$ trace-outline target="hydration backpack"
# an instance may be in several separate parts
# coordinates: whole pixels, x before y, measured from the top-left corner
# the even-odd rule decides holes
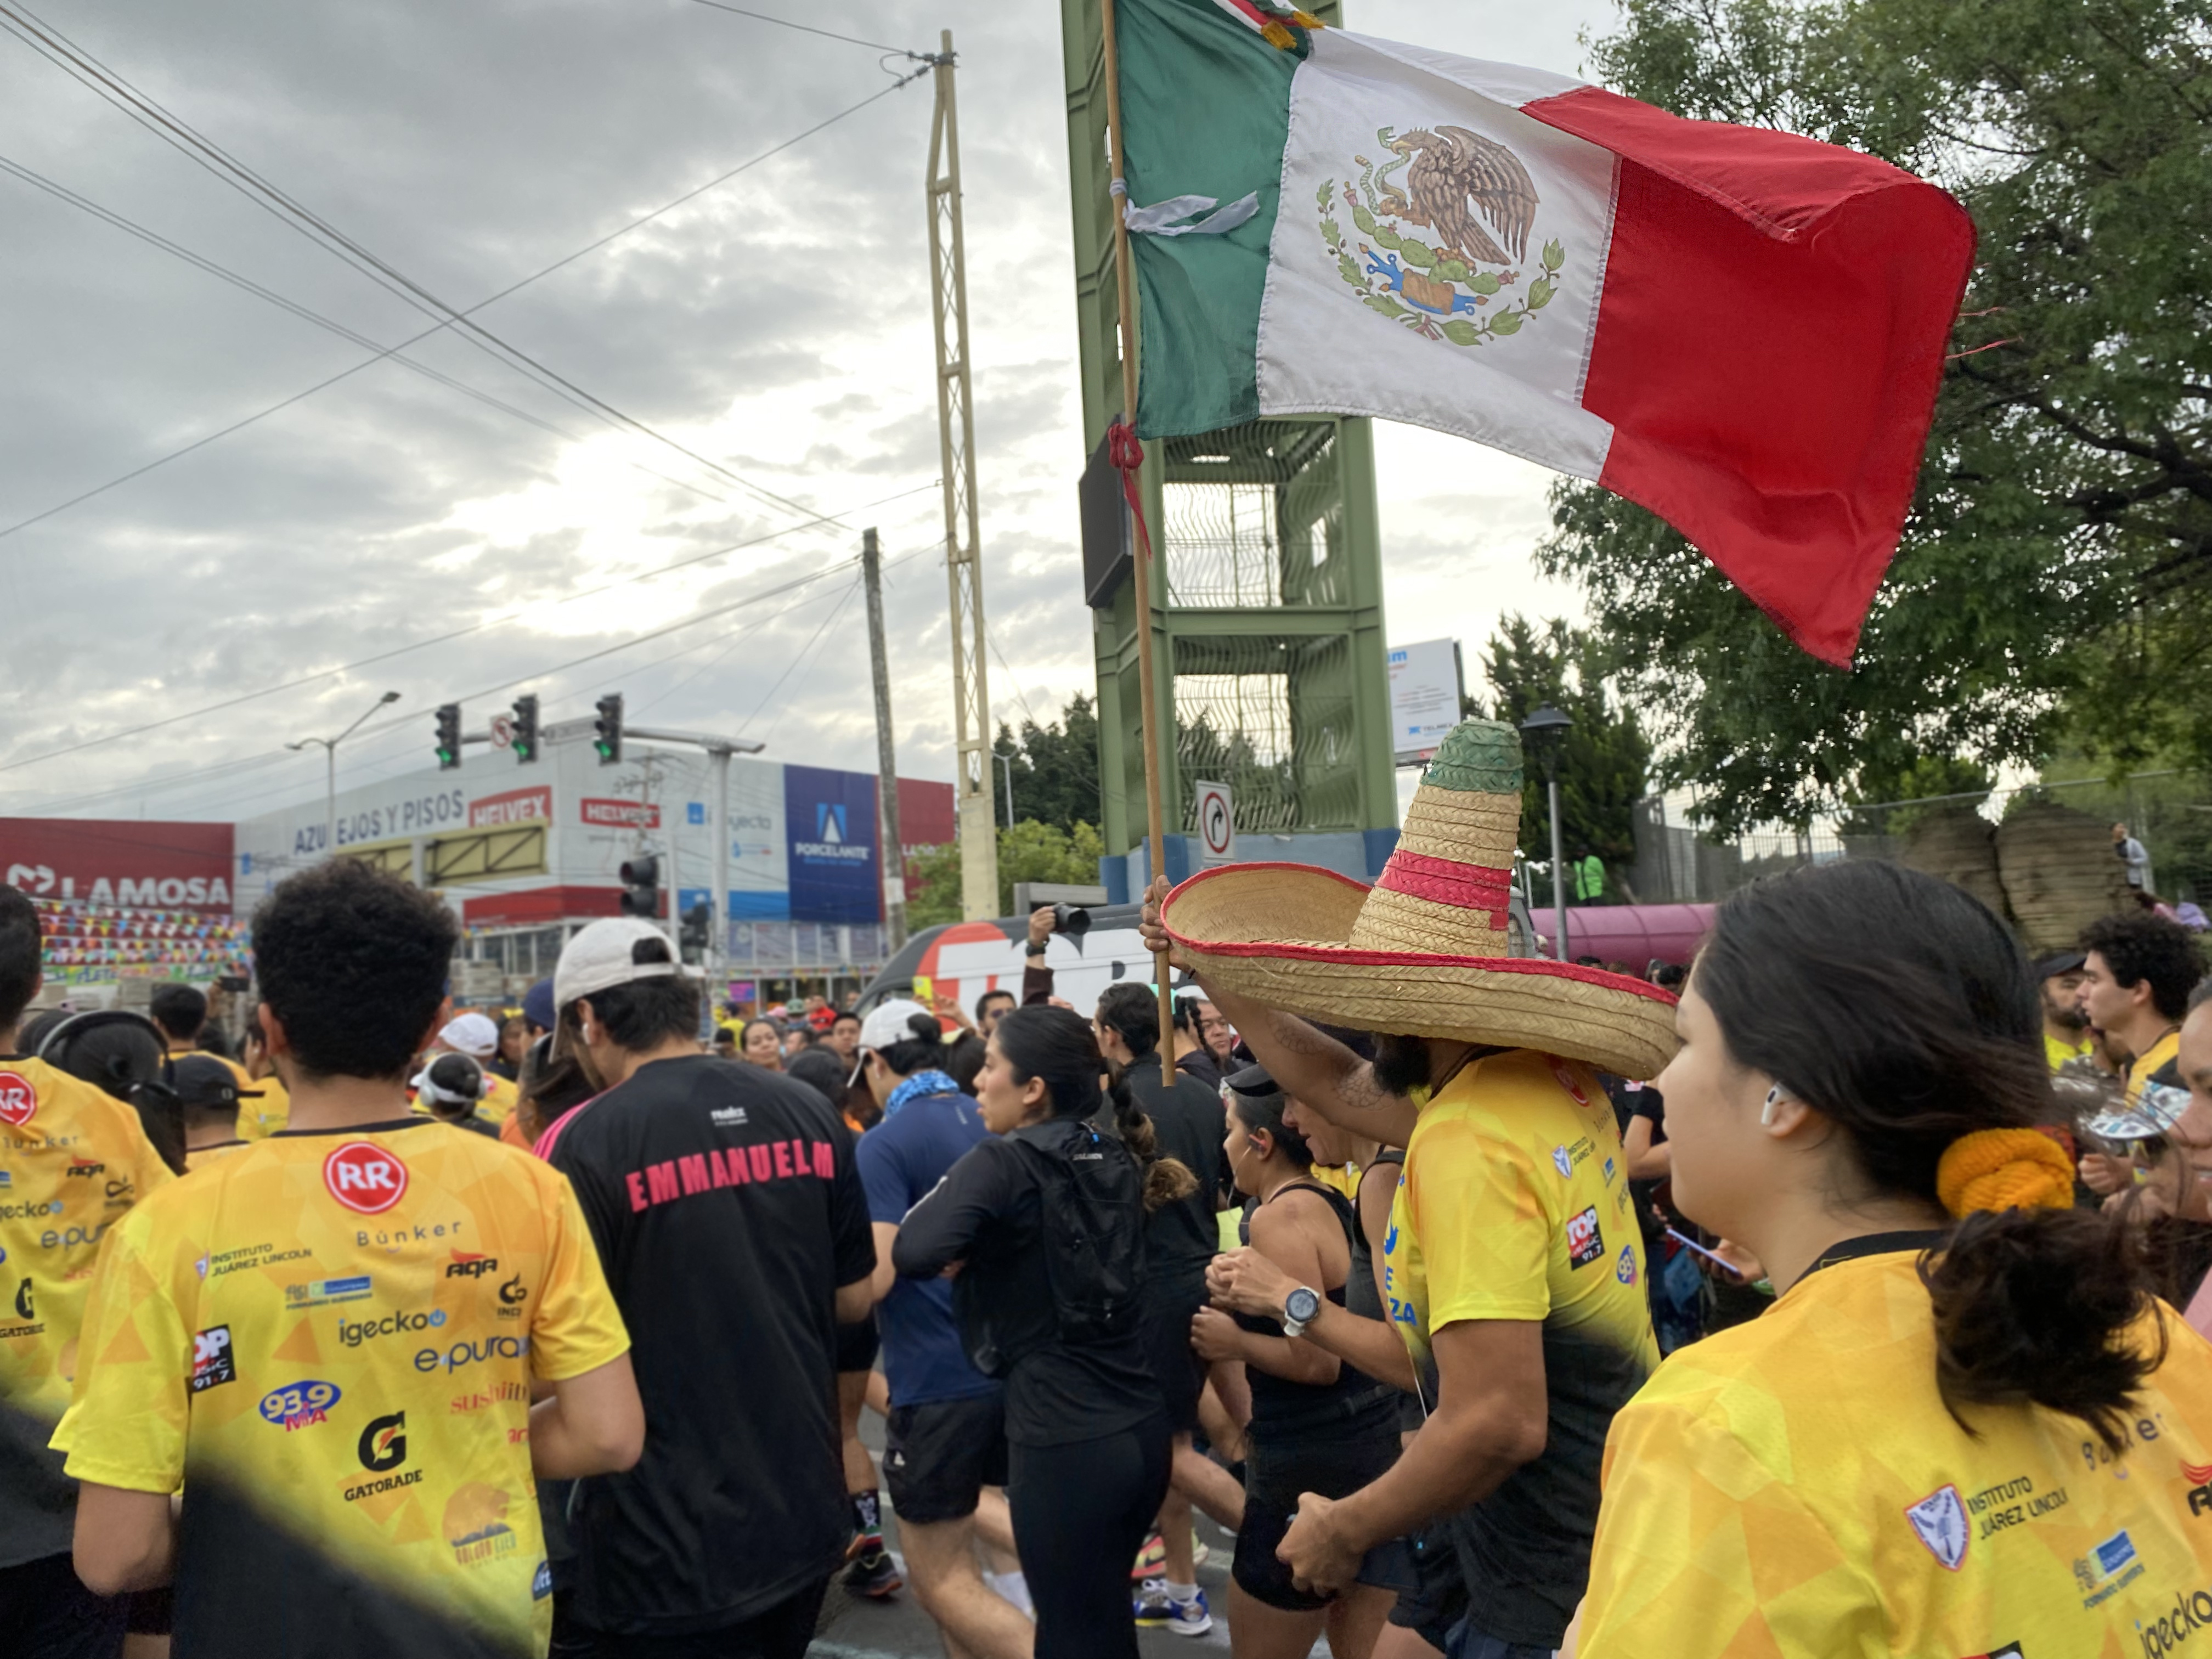
[[[1093,1344],[1127,1335],[1138,1329],[1139,1291],[1146,1268],[1142,1176],[1133,1158],[1118,1139],[1088,1122],[1060,1121],[1014,1131],[1007,1139],[1020,1148],[1040,1181],[1042,1246],[1060,1336],[1073,1345]]]

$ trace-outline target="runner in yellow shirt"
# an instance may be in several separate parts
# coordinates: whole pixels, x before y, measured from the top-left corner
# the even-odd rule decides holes
[[[2153,1296],[2126,1235],[2072,1204],[2069,1160],[2034,1125],[2051,1113],[2035,987],[2002,923],[1956,887],[1891,865],[1850,860],[1754,884],[1723,904],[1678,1011],[1683,1048],[1662,1074],[1677,1204],[1757,1257],[1781,1294],[1767,1315],[1678,1351],[1613,1420],[1587,1598],[1568,1651],[1583,1659],[1862,1659],[2009,1655],[2020,1659],[2126,1659],[2172,1653],[2212,1620],[2212,1348]]]
[[[2093,1054],[2095,1042],[2079,1000],[2086,954],[2077,949],[2042,957],[2033,966],[2039,987],[2044,1048],[2050,1070],[2055,1074],[2068,1060]]]
[[[239,1133],[241,1121],[254,1101],[248,1098],[258,1092],[240,1089],[232,1072],[213,1054],[192,1054],[178,1058],[173,1064],[171,1084],[182,1118],[187,1173],[195,1171],[250,1143]]]
[[[406,1068],[439,1015],[456,928],[436,900],[356,861],[337,859],[282,884],[254,921],[264,1029],[294,1102],[289,1130],[229,1153],[133,1210],[100,1256],[73,1402],[54,1439],[82,1486],[74,1559],[88,1585],[107,1594],[173,1581],[179,1652],[381,1659],[400,1655],[544,1655],[552,1613],[532,1477],[578,1477],[627,1468],[639,1456],[644,1430],[623,1329],[571,1188],[562,1175],[513,1147],[407,1113]]]
[[[70,1562],[76,1489],[45,1443],[68,1404],[88,1295],[101,1239],[137,1201],[172,1181],[131,1106],[42,1061],[15,1054],[23,1011],[40,988],[42,942],[37,910],[17,889],[0,884],[0,1450],[8,1473],[0,1479],[0,1607],[7,1609],[4,1650],[24,1659],[90,1650],[82,1644],[121,1642],[125,1605],[95,1597],[78,1579]]]
[[[2194,937],[2179,924],[2148,913],[2101,917],[2081,935],[2085,957],[2079,996],[2089,1024],[2112,1036],[2133,1059],[2127,1075],[2127,1104],[2135,1106],[2148,1082],[2173,1086],[2177,1079],[2160,1074],[2170,1069],[2178,1051],[2179,1026],[2186,1012],[2189,994],[2205,969]]]
[[[198,1046],[208,1021],[209,999],[198,988],[181,981],[168,981],[154,987],[147,1012],[164,1038],[171,1059],[206,1052]],[[213,1056],[236,1075],[242,1087],[251,1081],[243,1066],[227,1056],[217,1054]]]
[[[240,1062],[247,1074],[250,1087],[260,1091],[259,1099],[249,1100],[240,1119],[240,1135],[246,1139],[260,1139],[283,1130],[289,1124],[289,1097],[269,1056],[267,1041],[260,1024],[260,1005],[249,1006],[242,1028],[239,1047]]]
[[[499,1026],[488,1017],[477,1012],[463,1012],[442,1024],[428,1049],[430,1056],[447,1051],[469,1055],[483,1073],[483,1088],[477,1109],[496,1126],[505,1121],[520,1097],[515,1084],[490,1069],[499,1047]]]

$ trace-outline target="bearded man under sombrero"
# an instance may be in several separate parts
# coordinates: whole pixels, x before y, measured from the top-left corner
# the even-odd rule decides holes
[[[1674,1052],[1673,997],[1632,977],[1508,952],[1507,907],[1523,786],[1518,732],[1498,721],[1468,720],[1447,736],[1408,810],[1400,844],[1371,890],[1325,870],[1278,863],[1221,866],[1155,895],[1146,911],[1147,941],[1192,973],[1286,1094],[1327,1119],[1407,1152],[1377,1275],[1384,1312],[1413,1355],[1425,1419],[1391,1471],[1346,1498],[1305,1495],[1279,1552],[1301,1584],[1339,1590],[1375,1569],[1389,1541],[1420,1534],[1448,1581],[1400,1600],[1429,1641],[1456,1659],[1533,1659],[1558,1649],[1584,1588],[1598,1505],[1600,1459],[1610,1420],[1656,1364],[1638,1230],[1614,1117],[1594,1068],[1650,1079]],[[1249,1314],[1271,1314],[1340,1358],[1356,1351],[1357,1324],[1248,1250],[1217,1261],[1215,1298]],[[1309,1021],[1376,1032],[1376,1059],[1367,1063]]]

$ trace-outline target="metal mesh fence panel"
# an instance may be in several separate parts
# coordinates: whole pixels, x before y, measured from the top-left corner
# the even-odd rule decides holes
[[[1348,575],[1341,548],[1341,520],[1332,425],[1287,421],[1260,421],[1197,438],[1170,440],[1163,498],[1169,605],[1179,608],[1269,608],[1330,605],[1346,603]]]
[[[1310,639],[1179,638],[1173,689],[1184,832],[1194,832],[1195,783],[1203,779],[1231,785],[1239,830],[1260,833],[1357,827],[1357,779],[1348,764],[1355,718],[1350,646],[1344,635],[1326,635]]]

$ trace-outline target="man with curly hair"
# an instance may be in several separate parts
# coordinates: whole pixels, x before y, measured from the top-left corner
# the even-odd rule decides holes
[[[240,1148],[150,1194],[109,1231],[87,1309],[73,1402],[53,1438],[82,1488],[74,1544],[77,1574],[99,1594],[173,1585],[178,1650],[349,1659],[544,1654],[552,1601],[532,1481],[625,1470],[640,1457],[645,1429],[624,1330],[573,1189],[561,1173],[518,1149],[408,1109],[409,1066],[444,1018],[457,926],[439,900],[357,861],[338,858],[290,878],[253,918],[263,1036],[291,1101],[289,1132]]]
[[[2177,923],[2146,912],[2103,916],[2085,929],[2080,939],[2084,959],[2078,997],[2090,1024],[2111,1036],[2131,1058],[2126,1085],[2129,1105],[2137,1103],[2147,1084],[2180,1086],[2172,1072],[2190,994],[2203,969],[2195,939]]]

